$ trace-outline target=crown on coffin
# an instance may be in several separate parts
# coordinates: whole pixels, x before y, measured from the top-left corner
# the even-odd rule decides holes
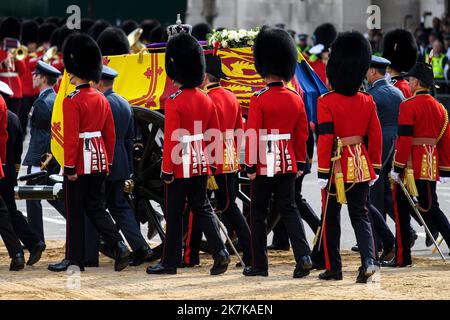
[[[188,24],[183,24],[181,20],[181,15],[179,14],[177,14],[177,19],[176,24],[168,26],[167,29],[167,33],[169,37],[169,38],[177,34],[182,33],[186,33],[191,34],[192,28],[192,26]]]

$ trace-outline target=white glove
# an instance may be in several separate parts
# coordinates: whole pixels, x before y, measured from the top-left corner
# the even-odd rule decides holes
[[[439,180],[441,184],[446,184],[444,183],[450,182],[450,177],[440,177],[440,180]]]
[[[393,170],[391,170],[390,175],[391,179],[395,181],[397,184],[400,180],[400,174],[396,172]]]
[[[376,175],[375,179],[369,181],[369,187],[373,186],[379,178],[379,175]]]
[[[328,181],[330,180],[326,179],[318,179],[318,184],[321,189],[327,188],[325,187],[328,185]]]

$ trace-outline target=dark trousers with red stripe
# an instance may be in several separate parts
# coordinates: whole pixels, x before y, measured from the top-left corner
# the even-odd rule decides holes
[[[301,217],[308,225],[314,233],[316,233],[321,224],[320,225],[320,220],[305,198],[302,195],[302,184],[305,174],[296,179],[295,184],[295,200]],[[287,233],[286,228],[281,220],[277,224],[273,230],[273,238],[272,243],[277,246],[283,248],[289,248],[289,241]]]
[[[375,262],[374,239],[366,205],[369,190],[369,186],[366,181],[365,183],[355,183],[353,186],[349,185],[345,185],[346,191],[347,205],[352,226],[354,230],[361,258],[361,264],[364,265]],[[342,271],[342,263],[340,253],[340,238],[341,234],[340,219],[340,213],[342,205],[338,203],[333,193],[335,193],[335,186],[333,183],[326,207],[323,235],[323,241],[325,257],[326,269],[333,272]]]
[[[200,229],[204,232],[213,255],[226,248],[221,238],[216,220],[215,219],[213,209],[207,196],[207,176],[198,176],[185,179],[176,179],[166,187],[166,201],[165,205],[166,235],[164,243],[163,254],[161,262],[168,267],[178,267],[182,261],[182,242],[183,238],[182,223],[183,213],[185,209],[186,200],[194,216],[194,219],[198,221]]]
[[[226,219],[230,229],[235,231],[239,241],[239,243],[243,250],[243,260],[246,265],[251,265],[250,230],[245,218],[236,204],[237,190],[238,186],[237,181],[237,173],[229,173],[227,174],[221,174],[214,176],[219,189],[214,191],[217,202],[217,210],[220,211],[221,218]],[[186,245],[184,257],[184,262],[187,264],[199,264],[199,254],[202,232],[197,220],[194,219],[192,212],[189,214],[188,231],[188,236],[186,240]]]
[[[84,246],[90,246],[86,242],[86,231],[85,217],[87,217],[102,238],[110,248],[115,248],[118,242],[123,240],[110,216],[105,208],[105,187],[106,173],[93,174],[79,175],[77,181],[70,181],[65,177],[64,182],[64,186],[66,206],[66,259],[78,265],[83,266],[87,259],[85,255],[85,251],[90,251]],[[98,248],[96,250],[97,255],[98,257]]]
[[[311,253],[309,246],[306,239],[303,224],[297,207],[295,203],[295,174],[281,174],[270,178],[259,174],[251,183],[251,203],[250,220],[252,256],[252,266],[257,269],[268,270],[267,241],[267,220],[268,208],[271,195],[273,192],[279,210],[281,219],[286,227],[287,233],[292,246],[296,261],[299,262],[300,258]]]
[[[398,266],[406,266],[412,264],[409,233],[410,220],[411,215],[415,215],[414,211],[411,207],[401,187],[395,184],[393,191],[393,196],[395,200],[394,206],[396,222],[396,261]],[[450,223],[440,208],[436,191],[436,181],[416,180],[416,184],[419,195],[417,199],[421,208],[427,210],[422,216],[427,225],[432,225],[435,229],[441,233],[448,246],[450,246]]]

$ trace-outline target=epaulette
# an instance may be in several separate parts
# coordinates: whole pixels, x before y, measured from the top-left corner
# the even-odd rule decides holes
[[[169,99],[173,100],[182,93],[182,91],[180,88],[179,90],[171,95],[170,95]]]
[[[79,93],[80,91],[81,90],[77,89],[73,91],[69,94],[68,95],[67,97],[71,99]]]
[[[258,91],[253,95],[256,97],[258,97],[267,91],[268,91],[269,87],[266,87]]]
[[[332,90],[330,91],[325,93],[320,96],[320,98],[322,98],[326,96],[332,94],[330,93],[334,93],[334,90]]]
[[[292,88],[286,86],[286,88],[297,95],[299,95],[299,93],[295,90]]]

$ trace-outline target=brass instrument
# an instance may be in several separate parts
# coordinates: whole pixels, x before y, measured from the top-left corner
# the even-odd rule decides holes
[[[42,57],[42,60],[46,63],[50,63],[54,60],[58,59],[58,48],[55,46],[53,46],[48,49],[47,49]]]
[[[21,44],[18,48],[14,49],[11,50],[12,55],[15,60],[21,61],[25,59],[28,55],[28,49],[26,46],[22,45]]]
[[[138,28],[133,31],[127,36],[128,40],[131,50],[132,53],[138,53],[142,51],[142,50],[146,48],[145,44],[143,44],[140,40],[140,38],[143,32],[143,30],[142,28]]]

